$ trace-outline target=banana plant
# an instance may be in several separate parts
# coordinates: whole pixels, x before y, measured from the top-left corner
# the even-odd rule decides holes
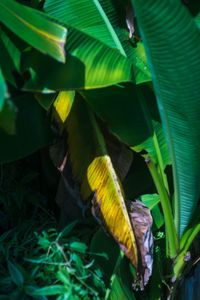
[[[135,214],[141,207],[134,204],[133,198],[138,198],[150,208],[156,225],[155,236],[158,230],[165,230],[165,243],[164,258],[157,251],[154,266],[154,270],[159,261],[167,266],[163,272],[154,271],[149,286],[146,290],[148,300],[162,298],[154,288],[164,281],[169,288],[166,292],[167,296],[175,297],[175,291],[189,256],[189,248],[200,230],[199,207],[200,186],[198,180],[200,164],[200,98],[200,46],[198,5],[191,5],[192,16],[185,5],[178,0],[133,0],[129,1],[85,0],[46,0],[35,8],[31,8],[12,0],[7,1],[1,0],[0,5],[0,89],[0,134],[3,145],[1,152],[1,162],[7,162],[27,155],[52,141],[46,128],[45,110],[53,113],[55,119],[67,133],[69,159],[73,180],[78,183],[78,189],[84,203],[89,203],[93,214],[109,235],[113,237],[121,249],[121,253],[115,267],[115,272],[119,277],[120,267],[124,252],[136,270],[136,276],[143,282],[142,289],[147,282],[145,275],[148,267],[139,244],[147,242],[138,231]],[[136,181],[140,174],[137,164],[143,167],[145,178],[148,171],[151,177],[150,184],[147,188],[143,178],[139,181],[140,193],[132,191],[133,199],[127,199],[126,177],[129,184],[131,176]],[[149,212],[145,215],[146,207],[140,216],[145,221],[149,219],[146,232],[150,233],[151,219]],[[112,283],[120,281],[111,280],[106,299],[116,299],[115,292],[112,292]],[[34,128],[35,140],[29,139],[27,132]],[[29,125],[24,132],[18,118]],[[31,143],[23,151],[23,138]],[[121,284],[120,290],[125,300],[128,297]],[[30,112],[33,107],[34,119],[31,123]],[[17,147],[17,154],[12,148],[13,140]],[[27,98],[29,109],[23,103]],[[161,203],[162,214],[158,211]],[[137,186],[132,182],[133,189]],[[170,171],[173,178],[172,185]]]

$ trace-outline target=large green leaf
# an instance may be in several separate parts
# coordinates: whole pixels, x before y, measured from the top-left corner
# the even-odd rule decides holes
[[[138,260],[136,242],[126,206],[122,187],[113,167],[112,163],[106,148],[105,142],[100,129],[91,110],[81,97],[75,99],[69,116],[66,123],[66,126],[68,134],[68,146],[73,176],[80,184],[80,190],[82,197],[86,202],[93,195],[93,212],[96,217],[113,237],[136,268]]]
[[[135,151],[140,152],[143,150],[147,151],[144,157],[150,157],[154,163],[158,165],[159,170],[162,175],[164,181],[167,189],[167,183],[166,176],[164,172],[166,166],[171,163],[168,151],[168,147],[166,141],[162,126],[159,121],[159,117],[157,113],[156,99],[147,84],[139,86],[135,86],[132,84],[125,85],[115,86],[104,89],[92,91],[82,91],[81,93],[90,104],[98,115],[104,120],[113,132],[115,134],[124,142],[131,146]]]
[[[142,144],[147,139],[153,135],[152,119],[159,122],[159,117],[156,104],[156,100],[152,91],[146,84],[138,86],[131,84],[125,84],[123,85],[117,85],[103,89],[98,89],[89,91],[81,91],[81,93],[86,100],[94,110],[96,114],[105,121],[114,134],[120,138],[123,142],[132,147]]]
[[[0,5],[0,21],[5,25],[12,31],[21,38],[29,44],[42,52],[50,55],[56,59],[63,62],[65,61],[64,46],[65,43],[67,30],[63,27],[50,21],[43,17],[37,14],[37,11],[28,7],[22,5],[12,0],[1,0]]]
[[[132,73],[132,69],[133,67],[131,63],[127,58],[120,54],[118,50],[111,48],[89,36],[73,28],[70,28],[68,34],[68,41],[65,47],[66,53],[66,60],[65,64],[60,63],[48,57],[43,55],[36,51],[31,51],[24,54],[22,62],[23,70],[30,68],[31,74],[31,79],[24,85],[24,90],[28,90],[45,91],[45,88],[52,90],[81,89],[90,89],[107,86],[120,82],[132,81],[134,77]]]
[[[151,71],[158,104],[170,150],[173,168],[175,195],[175,221],[178,234],[181,236],[188,225],[194,211],[200,195],[200,187],[198,178],[200,166],[200,95],[200,37],[198,29],[193,19],[184,6],[180,1],[154,0],[147,1],[141,0],[132,0],[143,39]]]
[[[15,107],[15,111],[16,117],[11,114],[12,120],[8,119],[10,123],[11,122],[15,121],[15,132],[9,132],[13,134],[11,135],[4,131],[10,130],[6,127],[6,120],[11,112],[8,110],[1,112],[5,115],[0,116],[0,125],[1,123],[1,117],[5,120],[3,129],[0,128],[0,139],[1,143],[0,152],[0,163],[8,162],[20,159],[26,156],[31,154],[37,150],[49,144],[52,140],[52,134],[50,129],[50,125],[44,111],[40,106],[32,95],[27,94],[10,99],[14,103]],[[9,123],[8,126],[12,126]]]
[[[110,47],[118,49],[120,53],[132,59],[134,66],[133,70],[135,77],[135,81],[138,83],[151,80],[151,77],[148,68],[144,48],[141,42],[135,44],[132,38],[131,41],[128,36],[128,32],[126,22],[126,16],[125,5],[116,6],[116,3],[108,0],[81,0],[77,1],[71,0],[67,1],[63,0],[45,0],[44,9],[47,13],[65,23],[67,27],[72,26],[81,31],[86,33]]]

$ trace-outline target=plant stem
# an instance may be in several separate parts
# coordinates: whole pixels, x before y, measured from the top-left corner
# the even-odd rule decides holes
[[[177,254],[179,246],[178,238],[176,232],[172,212],[170,201],[168,194],[164,186],[163,182],[158,173],[157,169],[155,165],[150,159],[146,160],[147,164],[153,180],[160,198],[161,203],[164,215],[166,230],[166,235],[168,235],[169,243],[169,252],[170,258],[174,258]]]
[[[159,169],[164,185],[169,195],[169,188],[168,184],[167,177],[164,171],[164,165],[160,149],[157,136],[154,132],[153,139],[154,144],[157,157]]]

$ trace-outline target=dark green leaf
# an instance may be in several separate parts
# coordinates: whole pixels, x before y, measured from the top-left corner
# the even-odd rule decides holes
[[[24,282],[24,279],[21,273],[17,267],[9,261],[8,262],[8,268],[12,281],[18,286],[22,286]]]
[[[101,229],[99,229],[92,239],[91,244],[90,250],[93,252],[98,252],[104,254],[109,258],[107,258],[103,256],[96,256],[95,259],[95,265],[98,264],[98,265],[103,272],[105,282],[108,284],[110,280],[110,278],[114,270],[114,267],[117,259],[119,255],[120,250],[119,248],[112,238],[105,234],[105,232]]]
[[[129,40],[126,22],[124,5],[120,5],[120,7],[116,7],[116,2],[115,4],[111,1],[93,0],[95,1],[87,0],[81,0],[77,1],[71,0],[66,1],[64,0],[46,0],[44,6],[44,10],[52,16],[65,23],[67,28],[71,26],[85,33],[102,42],[108,46],[119,50],[121,54],[128,57],[133,61],[134,65],[133,71],[135,76],[135,81],[139,83],[151,80],[150,74],[147,65],[146,57],[142,43],[134,43],[133,39]]]
[[[76,225],[77,225],[78,221],[76,219],[75,221],[66,226],[58,235],[57,240],[58,242],[60,238],[68,236]]]
[[[108,262],[106,259],[99,257],[96,258],[95,261],[98,265],[102,271],[106,282],[108,287],[105,299],[121,300],[130,299],[135,299],[131,284],[134,278],[132,276],[129,269],[129,261],[124,257],[118,264],[117,262],[120,255],[120,251],[115,242],[100,229],[94,236],[91,245],[91,251],[99,251],[105,252],[109,258]]]
[[[39,104],[46,110],[48,111],[53,103],[55,99],[57,94],[56,93],[44,94],[39,93],[35,93],[34,95]]]
[[[193,19],[181,1],[153,0],[148,1],[140,0],[141,1],[132,0],[137,17],[151,71],[158,104],[170,151],[173,169],[175,196],[175,222],[178,235],[182,236],[189,223],[200,196],[199,174],[200,164],[200,149],[199,145],[200,137],[200,76],[200,38],[199,31]]]
[[[16,126],[15,125],[17,114],[18,111],[17,108],[12,101],[7,99],[5,102],[4,106],[1,112],[0,113],[0,128],[5,132],[8,134],[14,135],[15,133]]]
[[[47,117],[44,110],[40,106],[31,94],[24,94],[24,95],[10,99],[16,107],[17,111],[15,126],[16,130],[14,135],[9,135],[5,133],[1,128],[0,131],[0,138],[1,142],[0,153],[0,162],[7,162],[19,159],[26,156],[43,147],[50,143],[52,139],[52,135]]]
[[[107,88],[88,91],[81,91],[81,93],[97,114],[99,116],[105,121],[115,135],[128,145],[133,147],[142,143],[148,138],[153,136],[153,132],[152,119],[159,122],[159,117],[156,104],[156,100],[152,91],[147,84],[136,86],[132,84],[124,84],[122,85],[117,85]]]

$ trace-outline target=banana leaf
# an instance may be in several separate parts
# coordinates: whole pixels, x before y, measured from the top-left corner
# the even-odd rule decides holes
[[[92,112],[89,107],[80,96],[75,100],[68,118],[66,124],[68,135],[68,143],[71,166],[74,179],[80,183],[80,192],[84,201],[86,201],[93,197],[92,202],[92,210],[94,215],[97,219],[112,236],[119,245],[126,255],[131,261],[134,266],[137,267],[138,260],[136,242],[125,203],[123,190],[119,179],[116,174],[106,148],[103,136]]]
[[[7,105],[0,114],[0,139],[1,143],[0,152],[0,163],[5,163],[17,160],[29,155],[33,153],[41,148],[46,146],[52,142],[53,136],[50,126],[50,122],[47,118],[46,113],[36,101],[33,95],[28,94],[15,97],[7,100]]]
[[[175,222],[178,235],[182,236],[190,221],[195,210],[200,194],[200,187],[198,178],[200,166],[200,104],[200,38],[199,31],[194,20],[189,13],[184,5],[179,1],[158,0],[154,1],[132,0],[143,40],[151,72],[158,105],[167,139],[171,157],[173,169],[175,196]]]
[[[59,61],[64,62],[65,60],[64,46],[66,39],[67,29],[55,23],[51,22],[45,18],[39,15],[36,10],[22,5],[12,0],[7,1],[5,0],[1,0],[0,5],[0,18],[1,22],[22,39],[29,44],[37,49],[42,52],[50,55]]]
[[[104,0],[97,0],[93,1],[89,0],[83,0],[75,1],[71,0],[67,1],[63,0],[46,0],[44,6],[44,11],[66,24],[66,27],[72,26],[81,31],[86,33],[110,47],[118,49],[121,54],[131,59],[134,64],[133,72],[134,72],[136,84],[152,80],[150,74],[147,64],[147,61],[142,42],[135,43],[133,38],[129,39],[128,35],[128,31],[126,23],[126,11],[124,5],[117,6],[117,4],[112,1]]]
[[[139,152],[146,151],[145,158],[150,157],[153,162],[158,165],[161,174],[165,183],[166,188],[168,189],[166,177],[164,170],[171,162],[165,136],[160,121],[155,98],[151,88],[146,84],[136,86],[133,84],[127,84],[123,85],[117,85],[105,89],[88,91],[82,91],[80,92],[95,111],[107,124],[113,133],[121,140],[130,146],[135,151]]]

